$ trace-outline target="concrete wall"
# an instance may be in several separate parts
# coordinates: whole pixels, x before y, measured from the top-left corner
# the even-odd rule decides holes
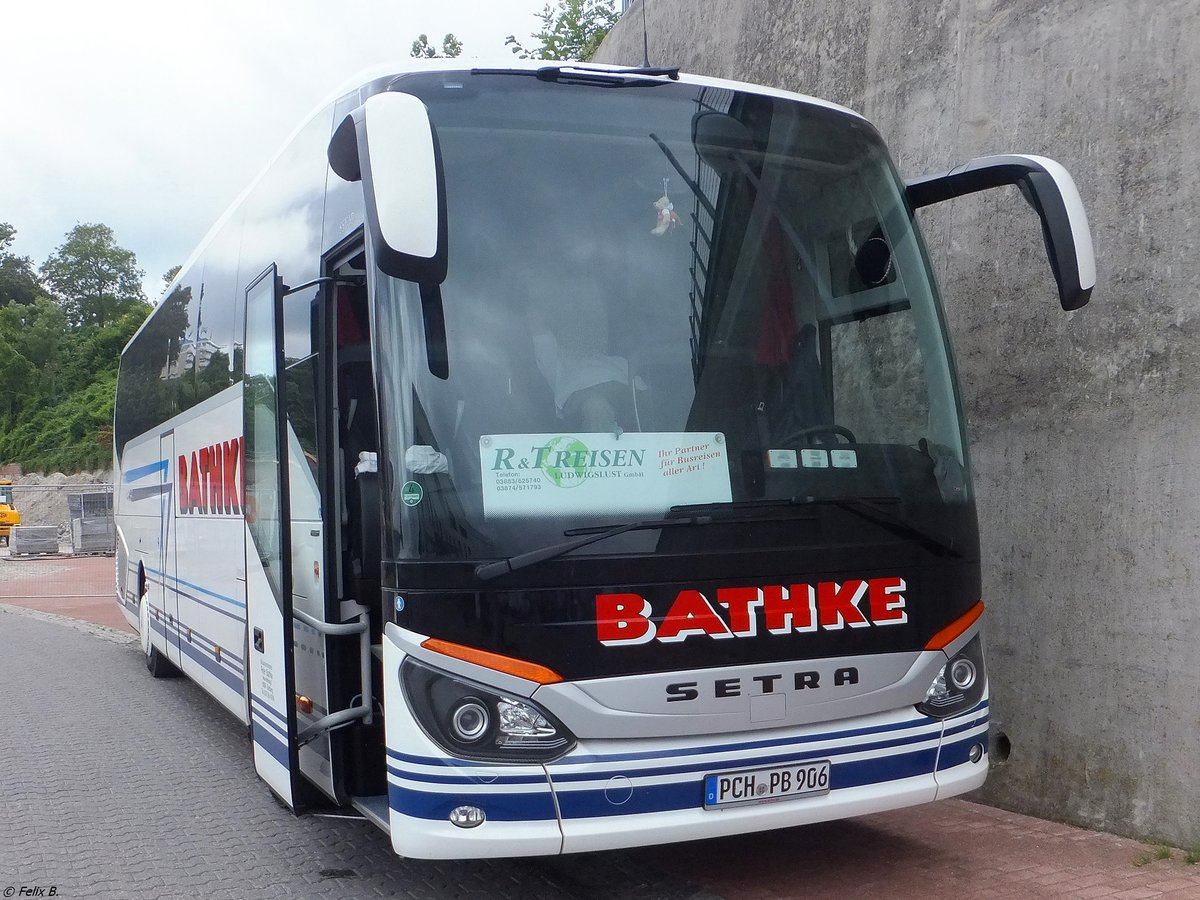
[[[1010,150],[1056,157],[1074,174],[1088,208],[1098,255],[1099,283],[1089,307],[1070,315],[1059,310],[1035,217],[1012,188],[958,200],[920,213],[946,299],[970,424],[982,533],[994,719],[1012,741],[1011,758],[993,771],[982,799],[1012,809],[1187,846],[1200,846],[1200,297],[1200,256],[1200,5],[1193,0],[1124,3],[1119,0],[926,0],[876,4],[861,0],[651,0],[647,8],[651,61],[705,74],[771,84],[830,99],[861,111],[882,130],[905,178],[941,170],[973,157]],[[636,2],[603,45],[597,60],[637,64],[642,61],[642,8]]]

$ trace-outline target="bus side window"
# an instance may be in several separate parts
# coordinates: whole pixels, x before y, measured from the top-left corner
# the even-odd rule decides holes
[[[338,437],[342,453],[339,469],[345,502],[344,517],[346,558],[344,567],[350,596],[372,609],[376,608],[380,594],[380,568],[381,542],[379,477],[372,459],[379,451],[365,287],[341,285],[336,290]],[[380,619],[372,616],[373,631]]]
[[[284,301],[284,376],[286,380],[287,417],[305,459],[306,468],[313,478],[308,487],[319,508],[318,473],[318,390],[317,317],[318,303],[313,295],[306,292],[285,296]],[[297,496],[298,485],[292,485],[292,496]]]

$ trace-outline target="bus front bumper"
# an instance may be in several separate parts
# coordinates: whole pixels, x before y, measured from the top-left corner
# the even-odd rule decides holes
[[[720,736],[646,740],[583,741],[558,761],[545,765],[497,766],[389,753],[389,796],[393,845],[400,855],[421,858],[474,858],[540,855],[614,849],[707,838],[787,827],[878,812],[942,799],[980,787],[987,775],[988,702],[986,698],[967,714],[941,721],[918,714],[912,707],[823,725]],[[830,761],[827,793],[705,808],[705,776],[798,764],[814,760]],[[450,822],[451,811],[470,806],[482,812],[483,823],[466,829]]]

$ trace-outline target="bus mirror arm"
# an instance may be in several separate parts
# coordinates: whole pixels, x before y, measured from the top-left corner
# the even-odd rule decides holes
[[[308,289],[321,284],[354,287],[362,286],[364,280],[360,277],[350,278],[325,276],[317,278],[296,286],[282,285],[282,292],[285,297]]]
[[[415,96],[399,92],[384,92],[370,97],[336,126],[329,144],[327,156],[332,171],[347,182],[362,182],[366,228],[376,264],[387,275],[424,284],[441,284],[447,274],[447,237],[445,181],[438,135],[424,104]]]
[[[1011,184],[1016,185],[1038,215],[1041,222],[1046,250],[1059,292],[1061,305],[1064,310],[1078,309],[1088,302],[1096,279],[1094,249],[1085,210],[1076,185],[1067,170],[1056,162],[1044,157],[1014,154],[979,158],[941,174],[916,179],[906,184],[906,195],[910,206],[914,209],[984,190]]]

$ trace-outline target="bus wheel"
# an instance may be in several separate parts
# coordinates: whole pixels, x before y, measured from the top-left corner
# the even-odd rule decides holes
[[[146,656],[146,667],[154,678],[174,677],[180,674],[179,670],[152,644],[150,636],[150,623],[148,593],[143,593],[139,602],[139,614],[140,636],[142,648]]]

